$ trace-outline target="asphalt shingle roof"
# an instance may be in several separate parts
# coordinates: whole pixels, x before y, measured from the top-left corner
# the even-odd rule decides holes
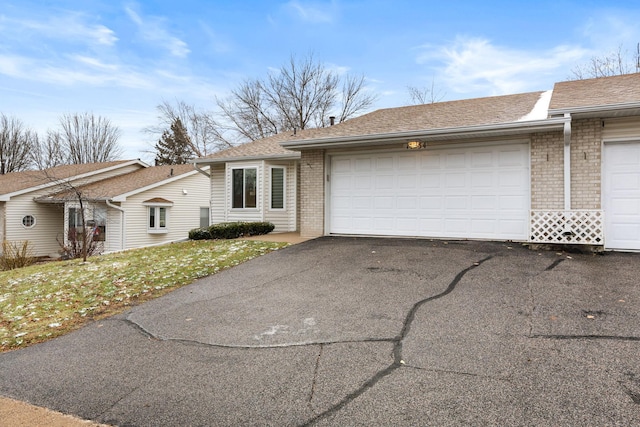
[[[550,105],[550,109],[565,109],[595,106],[602,106],[625,103],[640,102],[640,73],[629,74],[617,76],[582,80],[560,82],[555,84],[553,94]]]
[[[0,175],[0,194],[7,194],[37,186],[49,184],[56,180],[62,180],[92,172],[94,172],[124,163],[131,162],[131,160],[121,160],[117,161],[83,164],[65,165],[47,169],[44,171],[40,170],[16,172]]]
[[[85,198],[92,199],[110,199],[148,186],[175,177],[194,171],[193,164],[187,164],[185,165],[169,165],[149,167],[125,174],[91,183],[80,187]],[[64,191],[48,197],[49,200],[65,200],[76,197],[69,191]]]

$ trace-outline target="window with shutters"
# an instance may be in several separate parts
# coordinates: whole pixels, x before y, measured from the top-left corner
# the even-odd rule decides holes
[[[285,185],[286,169],[283,167],[270,167],[270,179],[271,191],[270,208],[275,210],[278,209],[285,209]]]

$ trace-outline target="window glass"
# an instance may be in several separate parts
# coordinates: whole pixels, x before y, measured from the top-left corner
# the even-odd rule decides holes
[[[92,232],[94,241],[106,241],[106,229],[107,215],[107,211],[106,207],[102,206],[97,206],[94,208],[93,227]]]
[[[156,212],[156,208],[154,207],[150,207],[149,210],[149,228],[155,228],[156,220],[155,221]]]
[[[166,228],[166,208],[164,207],[159,207],[159,227],[162,228]]]
[[[284,168],[271,168],[271,209],[284,209]]]
[[[243,198],[244,176],[244,169],[234,169],[232,179],[233,183],[233,193],[232,208],[244,208]]]
[[[254,208],[257,206],[256,201],[257,201],[256,182],[257,173],[256,169],[245,169],[245,208]]]
[[[22,218],[22,225],[27,228],[31,228],[31,227],[35,226],[35,217],[31,215],[27,215]]]
[[[257,208],[257,168],[248,168],[246,169],[233,169],[232,174],[232,208]]]

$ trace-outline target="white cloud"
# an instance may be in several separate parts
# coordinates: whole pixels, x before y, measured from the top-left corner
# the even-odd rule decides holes
[[[13,38],[27,37],[31,38],[35,35],[44,35],[47,39],[62,40],[75,43],[85,43],[92,45],[113,46],[118,40],[114,31],[103,25],[99,24],[90,24],[86,22],[87,17],[81,13],[73,12],[65,12],[65,15],[50,16],[45,20],[39,21],[31,19],[13,19],[4,17],[3,21],[5,22],[7,28],[11,28],[11,32],[6,35]]]
[[[136,24],[143,39],[150,42],[156,43],[165,48],[174,56],[183,58],[189,54],[190,50],[187,43],[177,37],[171,35],[165,27],[165,23],[166,19],[159,17],[146,17],[143,19],[132,7],[126,6],[125,11],[131,20]]]
[[[549,87],[537,85],[548,85],[557,80],[557,74],[566,70],[567,75],[574,64],[584,58],[588,51],[584,48],[563,45],[544,51],[529,51],[494,45],[488,40],[480,38],[459,38],[450,45],[436,48],[422,46],[424,52],[415,59],[419,64],[430,65],[436,70],[435,82],[445,82],[447,91],[463,94],[499,95],[537,90],[549,89]],[[549,82],[549,76],[556,76]]]
[[[332,23],[338,11],[336,2],[324,3],[316,3],[302,2],[298,0],[291,0],[286,5],[287,8],[291,10],[302,20],[306,22],[319,23]]]

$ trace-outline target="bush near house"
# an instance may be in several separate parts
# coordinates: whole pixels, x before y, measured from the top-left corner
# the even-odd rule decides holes
[[[16,242],[3,241],[1,246],[0,261],[0,271],[10,270],[25,267],[32,264],[36,261],[36,257],[33,255],[33,251],[30,245],[29,241],[14,241]]]
[[[226,223],[214,224],[207,228],[202,228],[192,229],[189,233],[189,238],[193,240],[220,239],[232,239],[244,236],[264,235],[274,230],[275,227],[273,223],[267,222],[232,222],[230,223]]]

